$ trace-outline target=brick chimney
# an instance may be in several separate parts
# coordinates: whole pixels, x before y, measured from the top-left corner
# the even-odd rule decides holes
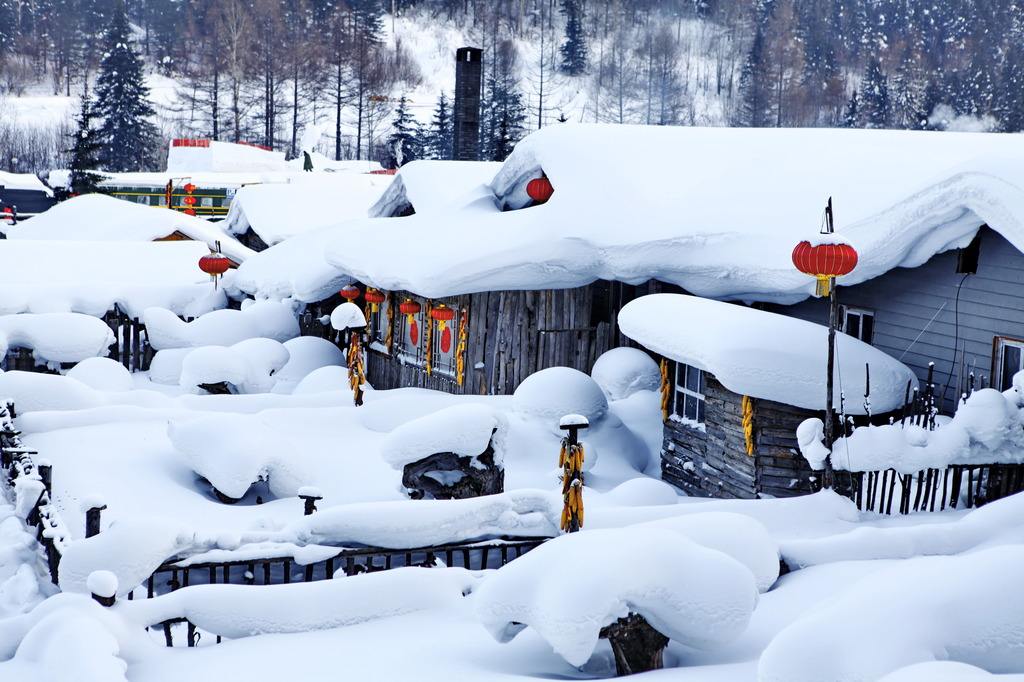
[[[458,160],[479,160],[479,123],[482,75],[482,48],[463,47],[456,50],[456,80],[453,107],[453,159]]]

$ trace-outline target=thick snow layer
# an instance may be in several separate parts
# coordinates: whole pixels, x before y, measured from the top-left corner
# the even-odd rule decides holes
[[[497,641],[509,641],[527,626],[532,628],[572,665],[581,666],[590,658],[599,640],[599,629],[632,612],[644,616],[652,626],[673,640],[699,649],[735,639],[746,627],[759,597],[750,571],[731,557],[693,542],[669,530],[650,528],[584,531],[559,537],[506,565],[485,580],[473,595],[477,615]]]
[[[400,568],[388,571],[315,582],[268,586],[224,585],[201,585],[184,588],[156,598],[122,603],[118,610],[129,620],[150,626],[172,618],[186,618],[204,631],[233,639],[268,633],[292,633],[349,626],[381,618],[388,618],[416,611],[455,606],[477,581],[467,570],[455,568],[438,569]]]
[[[274,375],[288,363],[290,357],[287,348],[277,340],[264,338],[250,338],[230,346],[205,346],[193,349],[182,361],[179,386],[198,393],[200,384],[214,384],[225,382],[240,393],[265,393],[272,390],[276,382]]]
[[[1024,682],[1024,674],[1018,675],[1002,675],[997,677],[991,674],[984,669],[962,663],[949,661],[937,661],[911,665],[884,676],[878,682],[956,682]]]
[[[563,416],[571,414],[580,414],[594,424],[607,414],[608,402],[599,385],[589,376],[577,370],[565,367],[552,367],[537,372],[527,377],[516,389],[513,396],[513,404],[519,412],[550,421],[554,428]]]
[[[659,391],[661,382],[660,371],[657,363],[646,353],[639,349],[624,347],[608,350],[597,359],[591,371],[591,376],[603,390],[609,400],[621,400],[640,390]]]
[[[805,567],[840,561],[854,561],[884,559],[904,559],[925,555],[949,555],[967,552],[987,544],[1024,544],[1024,531],[1019,520],[1024,517],[1024,494],[1017,494],[987,504],[955,519],[903,527],[859,527],[844,533],[815,538],[797,539],[784,543],[782,550],[787,563],[794,567]]]
[[[168,173],[189,173],[197,171],[229,172],[282,171],[287,168],[284,153],[267,150],[255,146],[211,140],[207,140],[205,146],[200,147],[178,146],[171,145],[168,150],[167,169]]]
[[[209,252],[205,244],[194,241],[149,242],[102,242],[19,240],[0,240],[0,288],[5,293],[0,300],[0,313],[37,312],[78,312],[100,317],[116,304],[131,316],[140,316],[143,310],[152,306],[168,308],[177,314],[194,316],[227,305],[223,290],[214,291],[208,277],[198,269],[198,260]]]
[[[912,664],[945,659],[977,665],[993,671],[1018,671],[1024,658],[1024,594],[1015,587],[1024,564],[1024,545],[1014,544],[951,557],[927,557],[908,560],[857,582],[818,609],[812,610],[777,635],[763,652],[758,665],[758,682],[855,682],[878,679],[890,672]]]
[[[158,350],[174,348],[194,347],[215,345],[228,346],[250,338],[268,338],[283,342],[299,336],[299,328],[295,313],[289,305],[272,301],[256,301],[240,310],[226,309],[209,312],[189,322],[182,321],[173,311],[154,307],[144,310],[143,318],[151,346]]]
[[[709,372],[728,389],[736,393],[808,409],[824,409],[828,343],[826,327],[809,322],[744,306],[677,294],[655,294],[630,301],[620,312],[618,319],[622,332],[656,353]],[[902,363],[856,338],[843,334],[836,334],[837,379],[834,388],[834,405],[839,406],[842,393],[846,396],[845,409],[848,414],[864,414],[865,364],[870,365],[871,404],[876,412],[888,412],[902,406],[908,384],[916,387],[917,381],[912,371]]]
[[[0,188],[22,190],[37,191],[42,192],[49,196],[53,196],[52,192],[35,174],[29,173],[13,173],[5,171],[0,171]]]
[[[833,195],[840,233],[858,249],[861,264],[839,284],[857,284],[899,266],[915,267],[939,252],[966,245],[984,223],[1024,250],[1024,200],[1017,163],[1003,160],[1024,154],[1024,140],[999,134],[829,129],[761,129],[602,125],[566,125],[545,127],[520,141],[491,183],[499,204],[516,209],[526,204],[525,183],[544,172],[552,182],[555,194],[544,205],[509,211],[495,210],[486,199],[454,209],[413,216],[387,227],[390,239],[374,240],[383,230],[379,218],[350,223],[327,250],[326,259],[340,270],[371,286],[438,297],[488,290],[570,288],[601,279],[639,283],[654,277],[705,297],[793,303],[813,292],[814,280],[795,270],[790,259],[793,246],[817,232],[827,198]],[[822,165],[819,154],[827,148],[844,163]]]
[[[392,182],[369,210],[369,217],[390,217],[399,215],[411,210],[418,214],[437,212],[458,204],[490,183],[502,165],[496,162],[458,161],[414,160],[401,167]]]
[[[393,430],[383,442],[381,448],[382,457],[394,468],[401,469],[406,465],[437,453],[451,452],[460,456],[475,457],[483,453],[494,436],[494,463],[500,466],[503,461],[505,436],[508,428],[507,421],[503,415],[484,405],[478,404],[466,404],[453,406],[413,420]]]
[[[312,371],[297,383],[291,393],[298,395],[331,391],[345,391],[346,397],[350,397],[349,376],[347,367],[341,366],[325,366]]]
[[[110,358],[97,357],[86,359],[78,363],[68,371],[66,375],[94,389],[105,391],[128,391],[134,389],[134,383],[130,372],[120,363]]]
[[[298,234],[328,225],[333,225],[349,219],[366,217],[368,208],[377,200],[392,181],[392,176],[346,172],[327,173],[313,172],[294,176],[284,183],[269,183],[248,185],[238,190],[232,202],[223,227],[231,233],[240,235],[251,229],[267,244],[271,246]]]
[[[331,326],[335,329],[343,331],[347,329],[357,329],[365,327],[367,322],[362,309],[353,302],[346,302],[337,306],[331,313],[330,318]]]
[[[310,336],[300,336],[287,341],[283,345],[289,355],[288,362],[274,374],[275,382],[273,393],[290,393],[313,372],[321,368],[330,367],[342,368],[346,361],[344,353],[334,343],[322,338]],[[340,383],[332,387],[338,389],[348,384]]]
[[[71,363],[106,355],[115,339],[109,327],[101,319],[78,313],[29,313],[25,314],[0,315],[0,356],[6,355],[8,350],[14,348],[32,348],[35,359],[41,364]]]
[[[152,241],[168,237],[178,231],[191,239],[205,244],[209,250],[214,250],[216,242],[220,241],[222,253],[238,264],[255,253],[227,233],[218,224],[177,211],[144,206],[101,194],[89,194],[72,198],[56,205],[33,219],[7,229],[7,238],[13,240],[76,241]]]
[[[857,427],[850,436],[837,439],[832,448],[832,464],[837,469],[852,471],[877,471],[892,468],[902,473],[914,473],[927,468],[943,468],[951,464],[992,463],[1024,463],[1024,409],[1018,406],[1019,393],[1014,387],[1004,394],[989,388],[974,391],[966,400],[961,402],[954,417],[930,431],[920,426],[895,424]],[[812,466],[820,469],[824,454],[828,452],[821,441],[822,421],[815,418],[804,421],[798,429],[798,441],[801,452]],[[1015,376],[1015,383],[1024,384],[1024,371]]]

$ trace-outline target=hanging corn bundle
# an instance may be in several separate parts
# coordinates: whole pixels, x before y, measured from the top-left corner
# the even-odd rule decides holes
[[[660,386],[661,399],[660,404],[663,420],[663,422],[668,421],[670,413],[671,389],[669,382],[669,377],[668,360],[662,357],[660,364],[661,381]]]
[[[433,336],[433,328],[431,311],[432,307],[431,301],[427,300],[426,312],[425,347],[424,353],[425,363],[425,371],[427,376],[431,376],[432,372]]]
[[[742,424],[744,433],[746,452],[747,456],[753,456],[755,448],[754,437],[754,416],[753,399],[744,394],[741,401],[742,413]]]
[[[582,428],[587,428],[589,424],[588,420],[580,415],[567,415],[561,419],[560,428],[568,431],[568,435],[562,439],[558,465],[562,470],[561,476],[563,501],[564,503],[560,521],[560,529],[565,532],[575,532],[581,529],[584,523],[583,484],[583,468],[585,457],[583,445],[578,440],[578,431]]]
[[[456,348],[456,377],[457,385],[462,386],[465,379],[465,359],[468,342],[468,317],[466,309],[463,308],[459,323],[458,340]]]
[[[363,356],[358,332],[352,332],[350,338],[347,360],[349,375],[349,379],[350,387],[353,392],[354,403],[357,407],[363,405],[363,386],[366,382],[365,373],[363,363]]]
[[[389,293],[387,296],[387,302],[386,311],[387,325],[384,343],[388,354],[391,354],[393,345],[394,302],[394,295]]]

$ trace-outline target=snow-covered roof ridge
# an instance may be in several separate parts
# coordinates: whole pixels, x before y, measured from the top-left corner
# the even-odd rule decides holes
[[[656,294],[635,299],[622,308],[618,320],[623,333],[656,353],[709,372],[728,389],[736,393],[813,410],[824,409],[828,328],[814,323],[745,306],[678,294]],[[871,405],[876,412],[883,413],[902,407],[908,384],[913,388],[918,383],[912,371],[896,359],[851,336],[839,333],[836,337],[838,377],[834,391],[835,404],[839,406],[842,393],[846,394],[845,409],[848,414],[864,414],[865,364],[870,365]]]
[[[325,260],[339,271],[375,286],[437,297],[489,290],[570,288],[601,279],[638,283],[654,277],[705,297],[792,303],[809,296],[814,281],[795,270],[790,259],[793,245],[817,233],[826,199],[833,196],[840,234],[861,252],[860,266],[840,284],[854,284],[898,267],[918,266],[936,253],[966,244],[985,223],[1019,248],[1024,248],[1024,229],[1016,217],[1024,208],[1024,173],[1006,158],[1024,152],[1024,137],[1014,135],[830,129],[728,129],[584,125],[543,128],[522,140],[490,184],[495,199],[504,209],[526,207],[525,180],[545,172],[555,192],[544,205],[503,212],[482,197],[426,215],[417,214],[387,228],[393,239],[374,245],[372,236],[382,226],[372,219],[349,224],[344,236],[327,245]],[[828,147],[836,163],[826,164],[819,153]],[[357,251],[348,247],[353,240],[367,245]]]
[[[144,206],[100,194],[87,194],[61,202],[38,216],[6,230],[9,240],[32,240],[45,241],[68,240],[107,242],[116,241],[151,241],[169,237],[177,232],[206,245],[212,251],[220,241],[222,253],[238,264],[255,253],[227,233],[217,224],[177,211]]]
[[[409,208],[418,213],[437,211],[453,204],[478,187],[488,184],[501,167],[502,163],[481,161],[414,160],[399,168],[393,182],[367,212],[370,217],[391,217]]]

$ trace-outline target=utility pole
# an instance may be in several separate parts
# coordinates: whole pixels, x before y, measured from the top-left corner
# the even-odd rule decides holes
[[[826,397],[826,417],[824,427],[825,446],[831,451],[835,438],[834,427],[834,378],[835,356],[835,340],[838,312],[838,305],[836,292],[835,277],[830,277],[829,286],[829,310]],[[823,477],[823,487],[830,490],[834,484],[834,476],[831,455],[825,458]],[[834,233],[832,198],[829,197],[826,209],[826,216],[825,233],[830,234]]]

